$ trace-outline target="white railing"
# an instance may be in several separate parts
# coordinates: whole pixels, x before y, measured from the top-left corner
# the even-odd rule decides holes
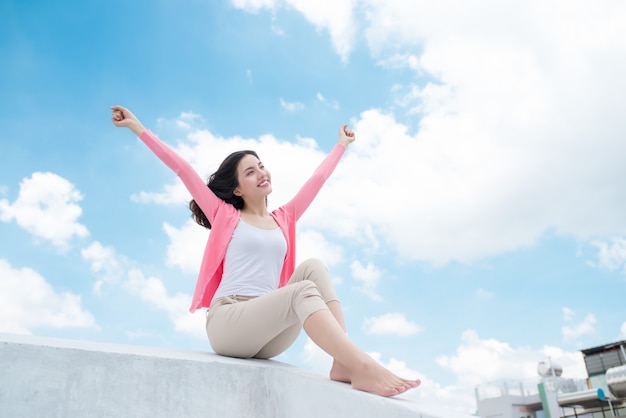
[[[538,383],[543,382],[548,391],[560,393],[569,393],[588,390],[586,380],[582,379],[570,379],[558,377],[545,377],[541,379],[537,378],[521,380],[501,380],[487,383],[476,386],[475,391],[477,401],[508,396],[517,396],[524,397],[538,395]]]

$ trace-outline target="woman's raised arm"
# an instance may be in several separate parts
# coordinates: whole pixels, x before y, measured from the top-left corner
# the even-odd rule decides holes
[[[128,128],[144,142],[158,158],[172,170],[182,181],[189,192],[209,221],[212,223],[218,208],[223,201],[214,194],[187,161],[180,156],[172,149],[153,134],[150,130],[146,129],[135,115],[131,111],[124,107],[120,106],[111,106],[112,114],[111,119],[115,126]]]
[[[310,177],[291,200],[279,209],[290,213],[294,220],[298,220],[314,199],[325,182],[331,175],[348,145],[355,141],[355,133],[345,125],[340,128],[338,142],[330,153],[325,158]]]

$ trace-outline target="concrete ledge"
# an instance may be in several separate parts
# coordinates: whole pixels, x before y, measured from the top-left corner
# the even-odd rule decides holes
[[[56,339],[0,333],[0,417],[57,417],[61,418],[114,417],[231,417],[235,418],[325,417],[349,417],[440,418],[428,413],[424,414],[417,403],[404,399],[386,398],[350,389],[349,385],[331,381],[323,377],[286,364],[270,360],[245,360],[222,357],[212,353]]]

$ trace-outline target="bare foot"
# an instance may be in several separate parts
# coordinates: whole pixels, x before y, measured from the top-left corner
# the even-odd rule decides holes
[[[349,383],[351,383],[351,379],[349,370],[344,366],[340,363],[335,360],[334,359],[332,367],[330,371],[330,379],[334,381]]]
[[[364,365],[358,371],[356,370],[351,373],[352,387],[356,389],[385,396],[394,396],[416,387],[422,382],[419,379],[415,380],[410,380],[401,378],[377,363],[373,361]]]

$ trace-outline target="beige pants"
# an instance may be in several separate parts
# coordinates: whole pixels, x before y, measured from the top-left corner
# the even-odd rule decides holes
[[[297,338],[304,322],[310,315],[319,310],[328,309],[326,304],[331,301],[338,300],[329,277],[328,270],[320,260],[311,259],[304,262],[297,267],[286,286],[261,296],[256,297],[235,295],[217,298],[212,302],[207,314],[206,329],[210,343],[215,353],[231,357],[250,358],[271,358],[285,351]]]

